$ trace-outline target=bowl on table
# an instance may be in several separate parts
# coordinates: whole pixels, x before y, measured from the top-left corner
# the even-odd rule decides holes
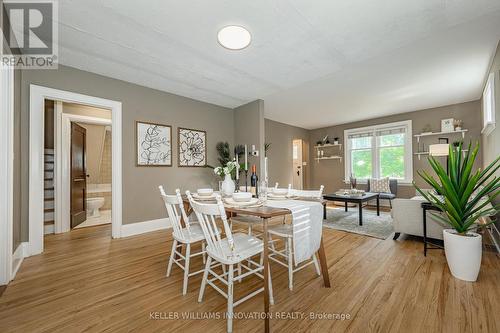
[[[288,193],[288,189],[284,188],[275,188],[272,190],[272,194],[278,196],[286,196]]]
[[[209,188],[202,188],[197,190],[197,194],[200,196],[211,196],[213,193],[213,189]]]
[[[236,202],[247,202],[251,200],[252,198],[252,194],[249,192],[236,192],[232,194],[232,199]]]

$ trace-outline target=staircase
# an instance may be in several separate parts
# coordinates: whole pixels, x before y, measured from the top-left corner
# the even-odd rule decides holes
[[[54,233],[55,228],[54,217],[54,154],[54,149],[45,149],[44,154],[44,234],[50,234]]]

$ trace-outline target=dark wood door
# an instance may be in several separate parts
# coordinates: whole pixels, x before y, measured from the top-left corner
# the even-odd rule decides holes
[[[75,123],[71,123],[71,228],[73,228],[86,220],[86,129]]]

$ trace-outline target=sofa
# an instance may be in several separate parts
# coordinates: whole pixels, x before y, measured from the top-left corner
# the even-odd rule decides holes
[[[393,206],[391,212],[395,232],[394,239],[397,239],[401,233],[417,236],[423,236],[423,210],[421,207],[421,203],[428,201],[422,196],[414,196],[413,198],[407,199],[397,198],[393,200]],[[431,214],[439,212],[431,212],[427,211],[427,237],[435,239],[443,240],[442,230],[451,228],[451,226],[435,219]],[[486,201],[486,198],[482,198],[475,207],[477,207]],[[483,208],[486,209],[493,209],[493,207],[490,203]],[[478,190],[482,190],[481,186]],[[431,190],[423,190],[427,192]]]
[[[394,239],[397,239],[401,233],[417,236],[423,236],[423,211],[420,204],[427,201],[423,196],[416,196],[410,199],[406,199],[398,198],[394,199],[391,212],[395,232]],[[450,227],[437,220],[429,212],[427,212],[427,237],[442,240],[443,238],[442,230]]]

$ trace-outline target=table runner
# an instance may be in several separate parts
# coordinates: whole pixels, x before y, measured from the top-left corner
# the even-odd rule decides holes
[[[292,216],[292,223],[294,240],[293,244],[294,248],[294,260],[296,265],[311,258],[313,254],[319,250],[322,232],[323,214],[323,206],[321,203],[312,201],[292,200],[268,200],[266,204],[269,207],[290,209]]]

